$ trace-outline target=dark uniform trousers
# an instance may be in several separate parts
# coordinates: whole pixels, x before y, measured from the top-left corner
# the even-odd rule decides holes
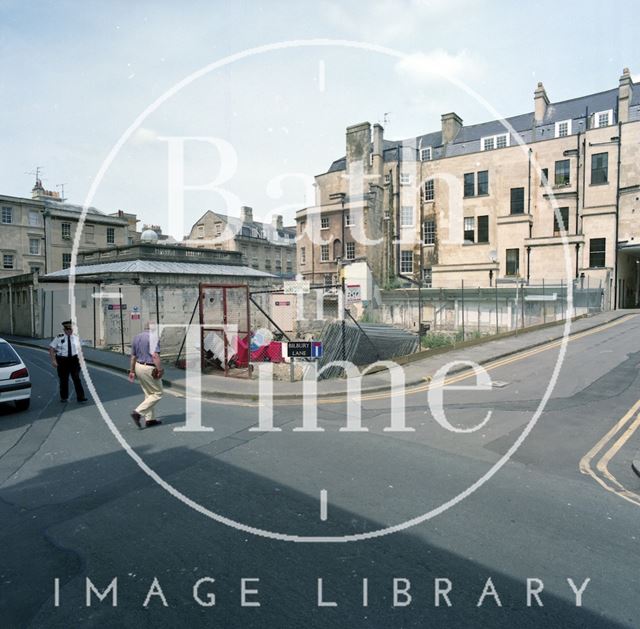
[[[60,396],[62,400],[67,400],[69,392],[69,376],[71,376],[75,389],[77,399],[81,400],[85,398],[85,394],[80,377],[80,365],[78,356],[67,357],[58,355],[56,357],[57,369],[60,385]]]

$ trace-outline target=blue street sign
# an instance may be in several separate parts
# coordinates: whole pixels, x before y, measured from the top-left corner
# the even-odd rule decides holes
[[[318,358],[322,356],[323,350],[322,342],[318,341],[292,341],[287,343],[287,353],[288,357],[295,357]]]

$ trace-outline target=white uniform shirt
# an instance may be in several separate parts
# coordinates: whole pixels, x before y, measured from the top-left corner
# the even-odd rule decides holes
[[[79,338],[75,333],[68,336],[63,333],[56,336],[52,341],[49,346],[55,350],[57,356],[66,357],[68,356],[68,343],[71,342],[71,356],[77,356],[80,348],[80,342]]]

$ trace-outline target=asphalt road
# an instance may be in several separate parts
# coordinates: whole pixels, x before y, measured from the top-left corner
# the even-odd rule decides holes
[[[302,407],[291,404],[275,407],[275,423],[282,431],[263,433],[249,430],[257,423],[258,407],[203,402],[203,423],[216,430],[204,433],[174,432],[184,421],[186,400],[167,393],[161,407],[162,426],[138,432],[128,414],[141,397],[139,387],[104,369],[91,368],[91,379],[114,428],[113,432],[95,404],[59,403],[55,378],[44,351],[18,349],[30,369],[34,386],[31,410],[22,413],[0,406],[0,616],[3,627],[314,627],[639,627],[638,585],[640,482],[628,465],[640,445],[640,432],[631,429],[639,408],[610,440],[602,438],[640,399],[640,317],[633,317],[570,341],[545,410],[540,405],[559,360],[561,347],[543,348],[525,357],[514,356],[489,368],[493,389],[444,392],[444,410],[452,428],[472,429],[491,411],[483,428],[465,433],[448,431],[437,421],[425,387],[406,396],[406,423],[414,432],[388,432],[390,400],[382,394],[364,401],[362,419],[369,432],[345,432],[345,402],[317,404],[320,432],[300,432]],[[110,592],[102,603],[94,593],[87,607],[87,578],[102,591],[117,577],[117,607]],[[122,447],[118,435],[157,476],[151,479]],[[167,484],[218,521],[185,504],[158,483]],[[500,463],[524,431],[531,431],[500,468]],[[579,608],[569,578],[578,590],[588,578]],[[435,606],[434,586],[450,591]],[[527,595],[527,578],[532,590],[544,586],[537,599]],[[336,605],[318,606],[318,579],[322,579],[322,602]],[[260,606],[242,606],[243,578],[246,603],[259,602]],[[202,602],[216,604],[202,607],[194,598],[194,585]],[[325,514],[320,495],[327,495]]]

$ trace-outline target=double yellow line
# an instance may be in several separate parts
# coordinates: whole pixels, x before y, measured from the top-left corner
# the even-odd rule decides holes
[[[564,337],[543,344],[530,349],[526,349],[503,358],[488,362],[482,365],[485,370],[490,371],[513,363],[561,346],[564,341]],[[425,383],[407,387],[399,391],[386,390],[381,392],[361,395],[361,401],[383,400],[399,395],[412,395],[427,391],[434,387],[431,376],[424,376]],[[629,314],[582,332],[575,333],[568,337],[567,342],[572,342],[606,330],[621,324],[639,315]],[[242,401],[231,398],[212,400],[203,398],[202,401],[217,404],[233,406],[256,407],[260,406],[260,401]],[[442,386],[447,386],[464,380],[474,375],[474,370],[468,368],[445,379]],[[344,403],[347,398],[347,393],[341,393],[331,397],[318,397],[315,403],[319,405]],[[301,404],[301,398],[294,398],[278,399],[277,397],[273,399],[274,406],[296,406]],[[183,393],[177,395],[183,398]]]
[[[608,465],[612,459],[629,440],[640,425],[640,398],[627,412],[594,446],[581,460],[579,466],[581,473],[590,476],[605,489],[640,507],[640,495],[627,489],[608,469]],[[608,446],[609,446],[595,464],[595,471],[592,466],[593,460]]]
[[[527,350],[522,351],[487,363],[481,366],[486,370],[490,371],[513,363],[561,346],[565,338],[560,338]],[[362,401],[386,399],[394,395],[411,395],[426,391],[432,388],[431,376],[426,376],[424,384],[417,385],[400,392],[390,391],[362,395]],[[639,315],[630,314],[605,324],[569,336],[566,342],[572,342],[591,335],[596,334],[621,324]],[[443,387],[466,379],[474,375],[472,368],[444,379]],[[318,404],[333,404],[346,401],[346,395],[341,394],[332,398],[318,398]],[[299,400],[294,400],[293,403],[299,404]]]

